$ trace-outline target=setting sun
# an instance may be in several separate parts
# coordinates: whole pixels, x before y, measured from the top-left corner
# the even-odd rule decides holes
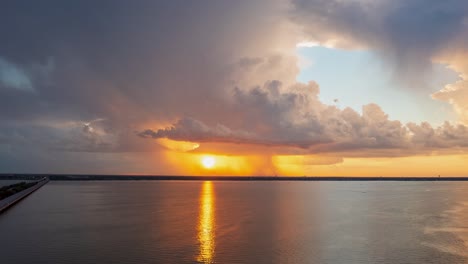
[[[204,168],[210,169],[214,167],[216,162],[215,158],[211,156],[206,156],[202,158],[201,162]]]

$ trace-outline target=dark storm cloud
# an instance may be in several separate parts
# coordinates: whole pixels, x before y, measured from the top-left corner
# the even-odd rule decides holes
[[[188,101],[215,100],[208,94],[215,94],[223,74],[222,69],[228,62],[227,56],[234,54],[245,47],[238,44],[242,41],[240,35],[247,36],[257,33],[242,29],[242,24],[255,23],[256,18],[250,15],[258,7],[258,3],[246,1],[237,3],[210,1],[200,3],[183,1],[81,1],[75,2],[53,1],[10,1],[3,3],[0,12],[0,35],[5,39],[0,46],[0,59],[28,73],[34,65],[54,64],[53,69],[47,73],[47,80],[37,78],[31,81],[33,87],[38,93],[34,95],[10,95],[11,91],[0,89],[0,97],[19,102],[14,114],[35,116],[37,112],[50,117],[57,115],[61,118],[79,118],[90,119],[110,115],[114,120],[129,116],[116,113],[116,108],[128,110],[134,118],[153,119],[160,114],[167,116],[193,111],[195,106]],[[238,20],[238,13],[243,13],[247,16],[242,21]],[[197,111],[208,111],[200,104]]]
[[[26,71],[35,64],[46,64],[49,60],[55,64],[55,68],[50,74],[50,81],[46,82],[37,80],[32,84],[37,91],[37,95],[9,95],[10,91],[2,88],[0,98],[15,99],[20,101],[14,112],[34,115],[38,111],[45,115],[52,116],[60,111],[66,117],[81,118],[93,118],[97,116],[111,114],[118,117],[113,111],[111,103],[127,108],[132,104],[148,104],[141,95],[145,93],[151,93],[154,88],[149,86],[149,82],[158,80],[158,76],[167,73],[164,69],[174,67],[170,62],[171,46],[177,49],[177,41],[182,42],[184,32],[179,32],[178,37],[169,38],[164,32],[182,30],[183,22],[171,21],[168,17],[178,15],[178,3],[168,4],[163,2],[143,1],[132,3],[125,1],[83,1],[66,3],[62,1],[10,1],[3,5],[1,11],[0,35],[7,39],[0,46],[0,58]],[[154,71],[153,78],[149,78],[148,73]]]
[[[279,4],[270,0],[269,5],[263,6],[261,1],[121,1],[81,1],[69,2],[48,0],[44,1],[20,1],[3,1],[0,10],[0,101],[0,131],[2,135],[1,150],[10,149],[14,144],[17,155],[28,152],[28,147],[33,145],[44,150],[91,152],[130,151],[147,151],[149,144],[157,152],[157,147],[136,137],[134,131],[145,123],[165,122],[188,114],[206,120],[220,119],[228,114],[222,107],[225,84],[233,81],[228,74],[239,59],[257,56],[261,58],[270,50],[265,43],[271,43],[277,37],[274,17]],[[99,136],[86,134],[81,125],[96,119],[103,119]],[[265,36],[254,41],[262,32]],[[260,10],[266,14],[258,17]],[[70,123],[79,125],[70,128]],[[220,111],[212,111],[217,106]]]

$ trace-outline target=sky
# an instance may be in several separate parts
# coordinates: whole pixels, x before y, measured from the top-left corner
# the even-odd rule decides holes
[[[362,106],[371,102],[377,104],[388,114],[389,118],[399,120],[404,123],[411,122],[428,122],[439,125],[448,120],[456,120],[456,116],[450,105],[439,100],[433,100],[428,92],[435,92],[446,84],[455,82],[459,79],[457,74],[442,64],[432,64],[432,74],[426,79],[427,85],[427,90],[417,90],[413,87],[396,83],[390,70],[382,66],[380,60],[367,50],[343,50],[324,47],[299,47],[297,52],[301,62],[299,66],[300,71],[296,78],[298,82],[306,83],[310,81],[316,81],[321,86],[319,97],[324,103],[340,106],[350,107],[359,112]],[[397,101],[399,107],[393,107]]]
[[[465,0],[268,0],[137,1],[115,0],[69,2],[56,0],[32,1],[6,0],[0,11],[0,173],[135,174],[194,175],[425,176],[467,176],[468,166],[468,4]]]

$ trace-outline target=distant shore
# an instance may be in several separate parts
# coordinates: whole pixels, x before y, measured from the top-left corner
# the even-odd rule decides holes
[[[356,176],[304,176],[248,176],[180,176],[158,175],[90,175],[78,174],[74,175],[70,174],[0,174],[0,180],[34,180],[46,177],[52,181],[122,181],[145,180],[162,180],[195,181],[468,181],[468,177],[446,177],[442,176],[422,177],[406,177],[402,176],[396,177],[388,177],[372,176],[368,177]]]

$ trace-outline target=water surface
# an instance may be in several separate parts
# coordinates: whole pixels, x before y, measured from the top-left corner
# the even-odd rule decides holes
[[[51,182],[0,216],[0,249],[2,264],[7,263],[468,263],[467,233],[468,211],[468,183],[462,182],[252,182],[118,181],[86,182]]]

